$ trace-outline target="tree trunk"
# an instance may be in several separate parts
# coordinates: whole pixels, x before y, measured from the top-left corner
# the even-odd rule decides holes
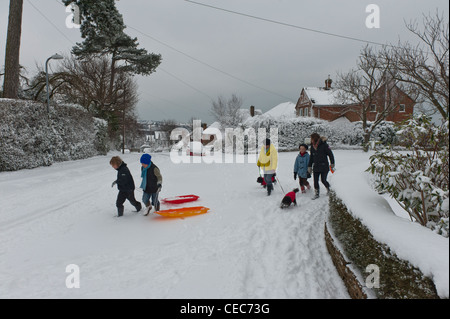
[[[20,67],[19,62],[21,34],[22,15],[23,7],[23,0],[10,0],[9,15],[5,56],[5,71],[3,89],[3,97],[16,99],[18,96]]]
[[[113,92],[114,88],[115,76],[116,71],[115,66],[116,61],[115,57],[116,53],[114,52],[113,51],[111,62],[111,73],[109,91],[109,99],[111,104],[115,104],[116,102],[116,98],[114,93]]]

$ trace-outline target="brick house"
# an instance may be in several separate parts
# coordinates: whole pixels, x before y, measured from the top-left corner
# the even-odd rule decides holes
[[[307,87],[303,88],[297,103],[295,107],[297,116],[310,116],[330,121],[334,121],[338,119],[346,119],[351,122],[360,121],[360,115],[361,105],[352,101],[346,101],[342,103],[338,98],[339,90],[331,87],[331,79],[325,80],[325,87]],[[385,121],[400,122],[408,118],[413,114],[415,101],[395,85],[390,92],[395,110],[386,117]],[[385,103],[385,87],[383,84],[375,93],[375,97],[372,104],[368,107],[367,118],[368,121],[374,121],[378,113],[383,110]]]

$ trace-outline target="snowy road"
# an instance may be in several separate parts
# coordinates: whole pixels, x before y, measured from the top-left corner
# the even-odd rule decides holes
[[[349,298],[345,287],[338,275],[326,250],[323,233],[323,227],[328,207],[326,195],[315,201],[310,200],[312,194],[298,195],[299,207],[282,210],[277,207],[283,195],[280,187],[276,185],[274,194],[270,198],[256,182],[258,171],[255,164],[173,164],[167,154],[154,154],[153,161],[160,167],[164,180],[161,197],[189,194],[200,195],[199,205],[210,207],[210,213],[192,218],[170,220],[154,215],[143,217],[127,201],[123,218],[114,218],[117,190],[110,187],[117,174],[109,165],[110,156],[56,164],[50,167],[0,174],[0,298],[269,298]],[[280,153],[278,178],[286,192],[297,186],[291,175],[296,153]],[[80,270],[80,289],[66,288],[66,267],[70,264],[77,264]],[[127,154],[123,157],[131,170],[136,184],[140,183],[140,154]],[[141,192],[135,191],[136,197],[140,200]]]

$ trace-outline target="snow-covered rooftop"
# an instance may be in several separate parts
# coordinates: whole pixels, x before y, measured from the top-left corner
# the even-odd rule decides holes
[[[295,117],[296,112],[295,111],[295,104],[291,102],[286,102],[278,105],[273,108],[264,114],[269,115],[273,117],[280,117],[282,116]]]
[[[306,94],[313,104],[317,106],[326,105],[333,105],[352,104],[352,100],[349,100],[344,103],[339,100],[339,94],[341,90],[333,88],[329,89],[326,89],[322,87],[305,87],[304,90]]]

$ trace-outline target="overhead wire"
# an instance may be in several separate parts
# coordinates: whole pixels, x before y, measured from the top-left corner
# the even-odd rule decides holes
[[[334,33],[301,26],[296,25],[284,22],[274,20],[257,16],[244,13],[227,9],[206,4],[190,0],[183,0],[186,2],[193,4],[210,8],[221,11],[246,17],[271,23],[289,27],[303,30],[305,31],[317,33],[349,40],[378,45],[384,46],[387,45],[377,42],[358,38],[339,34]]]
[[[180,50],[154,37],[148,34],[141,31],[133,26],[127,25],[127,27],[134,30],[142,35],[151,39],[189,58],[216,71],[228,76],[234,79],[256,88],[285,99],[290,99],[290,98],[257,85],[246,80],[242,79],[214,66]]]
[[[244,83],[251,86],[282,98],[290,100],[290,98],[257,85],[246,80],[240,78],[216,67],[178,49],[173,46],[166,43],[130,25],[125,26],[139,33],[144,36],[149,38],[156,42],[157,42],[166,47],[195,61],[227,76]],[[210,96],[198,89],[193,87],[193,86],[188,84],[186,81],[182,80],[174,75],[169,73],[167,70],[162,71],[165,72],[179,81],[190,87],[200,93],[207,96],[210,100],[214,100]],[[58,3],[65,6],[57,0],[54,0]]]
[[[73,45],[77,45],[71,39],[67,37],[67,35],[58,28],[50,19],[29,0],[26,1],[47,21],[47,22],[67,40]],[[213,100],[209,95],[202,91],[189,84],[175,75],[161,67],[158,67],[161,71],[176,79],[178,81],[182,83],[201,94],[205,96],[210,100]],[[160,99],[178,107],[182,107],[173,102],[159,98]],[[64,7],[65,7],[63,3],[62,3],[57,0],[55,0],[56,2]],[[162,111],[160,107],[156,107],[163,113],[167,116],[166,112]],[[145,100],[148,104],[149,101],[145,99]],[[154,106],[156,105],[152,104],[150,105]],[[183,109],[186,106],[182,106]],[[145,91],[143,92],[147,94]]]
[[[49,23],[54,27],[56,31],[57,31],[67,40],[73,45],[75,45],[75,43],[63,32],[48,18],[47,18],[45,14],[40,10],[29,0],[26,1]]]

